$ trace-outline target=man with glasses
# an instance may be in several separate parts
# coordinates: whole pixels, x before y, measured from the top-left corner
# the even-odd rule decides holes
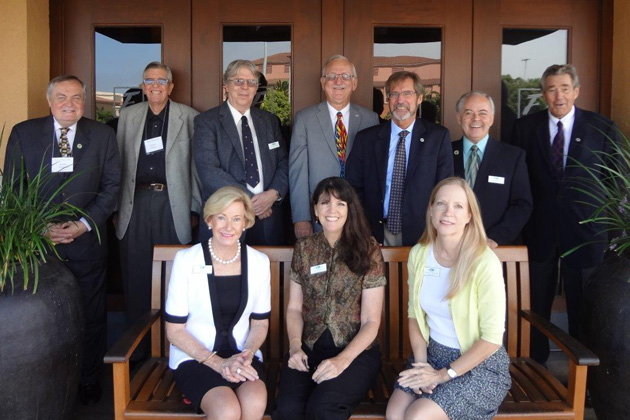
[[[426,211],[431,191],[439,181],[453,175],[453,166],[451,142],[449,130],[415,116],[423,97],[423,88],[419,76],[413,72],[401,71],[392,74],[386,82],[386,90],[389,107],[392,117],[391,121],[361,131],[357,134],[353,150],[347,163],[346,177],[356,190],[364,205],[373,234],[378,242],[386,246],[411,246],[417,242],[425,228]]]
[[[311,197],[319,181],[331,176],[345,177],[345,165],[352,148],[357,131],[379,124],[378,116],[374,112],[350,102],[351,96],[357,86],[357,76],[355,66],[343,55],[334,55],[328,59],[322,69],[321,84],[327,100],[296,113],[291,140],[289,159],[289,179],[292,215],[296,238],[312,234],[314,227],[318,232],[322,228],[311,220]]]
[[[279,119],[271,113],[252,106],[259,82],[260,72],[250,60],[235,60],[229,64],[223,76],[224,88],[227,98],[222,104],[195,117],[195,127],[193,139],[193,153],[201,184],[203,203],[210,195],[223,186],[232,185],[243,189],[252,199],[256,216],[256,224],[246,231],[245,240],[248,245],[285,245],[285,224],[281,203],[288,191],[288,162],[285,143],[280,130]],[[205,241],[212,234],[200,224],[199,241]]]
[[[152,265],[154,244],[186,244],[192,242],[192,230],[198,219],[201,209],[199,185],[191,154],[191,142],[195,116],[199,113],[188,106],[168,100],[174,87],[171,68],[159,62],[151,62],[144,69],[142,87],[148,101],[121,109],[117,133],[118,145],[123,165],[118,213],[115,219],[116,234],[120,241],[121,272],[123,283],[127,321],[131,323],[150,310]]]

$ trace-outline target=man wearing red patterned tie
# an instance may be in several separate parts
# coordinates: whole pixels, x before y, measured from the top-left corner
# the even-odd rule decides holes
[[[333,176],[345,177],[345,167],[352,148],[355,134],[362,129],[378,124],[378,114],[350,102],[351,96],[357,86],[358,81],[355,67],[345,56],[335,55],[328,59],[322,69],[321,78],[321,85],[327,100],[296,113],[291,140],[289,160],[289,179],[292,215],[296,238],[312,234],[314,228],[319,231],[321,226],[314,224],[310,210],[312,194],[320,180]]]

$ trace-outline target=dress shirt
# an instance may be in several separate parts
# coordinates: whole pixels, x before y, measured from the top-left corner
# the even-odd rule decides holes
[[[68,127],[69,129],[66,135],[69,143],[69,147],[72,152],[73,149],[74,140],[76,135],[77,127],[78,122]],[[59,141],[61,134],[61,129],[62,127],[53,116],[55,136],[56,134],[56,142],[55,147],[58,152],[59,146]],[[86,226],[88,232],[90,232],[92,229],[90,225],[85,217],[82,217],[78,220]],[[54,151],[52,155],[55,155]]]
[[[471,141],[465,136],[463,136],[463,154],[464,152],[463,160],[464,168],[467,168],[467,163],[470,156],[472,145],[476,144]],[[479,165],[481,165],[489,137],[487,134],[483,139],[479,141],[476,145],[478,149],[477,154],[479,162]]]
[[[167,139],[169,111],[169,104],[167,104],[158,115],[154,114],[149,106],[144,124],[143,134],[142,138],[143,142],[138,158],[136,174],[136,184],[145,184],[158,183],[167,184],[165,154]],[[163,149],[147,155],[144,145],[145,140],[161,136]]]
[[[244,114],[242,114],[232,106],[228,100],[226,101],[232,115],[238,132],[242,150],[243,152],[242,133],[242,117],[244,116],[247,118],[250,129],[252,133],[252,137],[255,151],[257,164],[259,173],[260,181],[255,187],[251,187],[248,183],[246,186],[249,191],[254,194],[258,194],[264,192],[264,179],[261,155],[258,143],[257,136],[251,115],[251,112],[249,108]]]
[[[400,136],[400,132],[405,130],[409,132],[405,139],[405,148],[406,154],[405,169],[407,168],[412,137],[413,128],[415,124],[415,119],[407,129],[403,129],[394,123],[394,121],[391,122],[391,128],[390,141],[388,155],[388,161],[386,177],[386,187],[383,208],[383,212],[384,218],[387,218],[389,207],[391,186],[395,156],[398,143]]]
[[[568,154],[571,138],[572,131],[575,119],[575,106],[573,106],[571,110],[561,119],[556,118],[549,112],[549,123],[550,145],[552,145],[555,137],[558,131],[557,123],[562,120],[564,135],[563,165],[566,168],[566,162]]]
[[[333,133],[335,133],[336,129],[337,117],[337,113],[340,112],[342,113],[342,120],[347,132],[349,133],[349,115],[350,103],[345,107],[339,111],[334,108],[327,102],[327,105],[331,120]]]

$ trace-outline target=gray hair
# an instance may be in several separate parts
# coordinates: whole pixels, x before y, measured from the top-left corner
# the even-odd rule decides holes
[[[335,54],[328,58],[325,63],[322,67],[321,73],[321,77],[325,77],[326,75],[326,68],[330,62],[337,60],[343,60],[347,61],[350,65],[352,70],[352,76],[356,78],[357,78],[357,74],[356,69],[353,63],[346,57],[340,54]]]
[[[419,95],[423,95],[424,89],[420,77],[416,73],[408,71],[399,71],[391,74],[386,82],[385,86],[386,92],[389,95],[392,85],[402,82],[407,79],[411,79],[413,82],[415,92]]]
[[[491,111],[494,116],[495,112],[495,107],[494,102],[491,96],[483,91],[477,90],[473,90],[461,96],[458,100],[456,104],[456,111],[458,114],[462,111],[465,101],[469,98],[476,95],[485,97],[489,101]]]
[[[144,80],[147,71],[153,69],[160,69],[166,71],[169,83],[172,83],[173,79],[172,74],[170,67],[162,63],[157,61],[153,61],[146,66],[143,72],[142,79]]]
[[[47,87],[46,94],[47,99],[50,100],[52,96],[52,92],[56,84],[59,83],[69,81],[76,81],[81,85],[83,94],[83,100],[87,95],[86,86],[84,82],[76,76],[72,75],[62,75],[54,78],[50,81]]]
[[[569,64],[559,65],[561,64],[556,64],[548,67],[544,72],[540,80],[540,87],[544,92],[546,88],[546,78],[550,76],[557,76],[566,74],[570,76],[573,84],[573,88],[578,88],[580,85],[579,80],[576,69],[573,65]]]
[[[244,67],[252,72],[256,80],[259,81],[261,73],[253,62],[249,60],[238,59],[231,62],[227,67],[223,75],[223,82],[226,86],[230,80],[236,76],[240,68]]]

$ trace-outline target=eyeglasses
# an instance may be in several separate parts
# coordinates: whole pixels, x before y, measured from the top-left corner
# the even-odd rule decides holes
[[[143,82],[146,85],[153,85],[156,81],[159,85],[163,86],[168,84],[170,80],[162,78],[157,79],[147,78],[148,79],[144,79]]]
[[[354,77],[353,75],[346,73],[338,74],[334,73],[330,73],[322,77],[326,79],[326,81],[334,82],[340,77],[345,82],[350,81],[355,78]]]
[[[387,99],[390,100],[396,100],[401,96],[406,99],[409,99],[413,97],[417,93],[414,91],[405,91],[401,92],[391,92],[387,94]]]
[[[234,85],[239,86],[239,87],[244,85],[245,83],[249,87],[256,88],[259,84],[258,80],[254,79],[248,79],[236,78],[234,79],[233,79],[228,80],[234,84]]]

